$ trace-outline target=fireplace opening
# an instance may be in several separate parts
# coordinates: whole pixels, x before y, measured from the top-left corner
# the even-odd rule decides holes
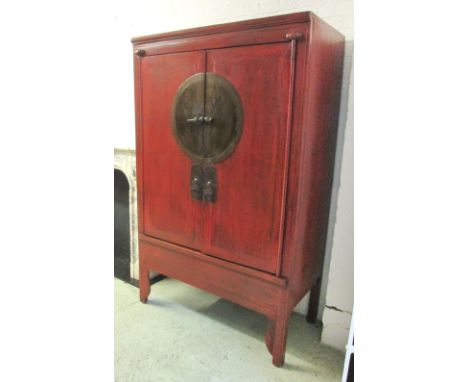
[[[129,199],[129,183],[124,173],[120,170],[114,169],[114,277],[115,277],[127,282],[131,282],[130,271],[130,222]]]

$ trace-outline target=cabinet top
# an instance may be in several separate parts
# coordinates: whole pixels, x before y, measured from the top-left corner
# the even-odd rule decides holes
[[[161,41],[181,38],[202,36],[226,32],[231,32],[243,30],[256,29],[271,27],[288,24],[306,23],[310,23],[313,18],[318,17],[310,12],[299,12],[290,14],[268,17],[252,19],[228,23],[181,30],[144,36],[135,37],[130,40],[134,45],[142,43]]]

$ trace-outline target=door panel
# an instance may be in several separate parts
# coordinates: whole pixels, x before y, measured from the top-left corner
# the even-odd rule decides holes
[[[190,190],[191,162],[190,158],[179,148],[172,132],[172,109],[177,91],[184,80],[196,73],[205,71],[205,53],[200,51],[143,57],[141,61],[141,119],[143,167],[142,172],[143,198],[143,230],[145,234],[193,248],[200,249],[202,245],[203,227],[204,218],[203,212],[206,208],[203,203],[192,199]]]
[[[211,50],[207,52],[207,72],[212,72],[228,80],[235,88],[241,100],[243,111],[243,128],[241,137],[233,153],[225,160],[215,164],[218,180],[217,201],[209,205],[211,226],[210,239],[206,249],[208,254],[272,273],[276,272],[280,238],[283,177],[285,163],[286,137],[288,122],[288,111],[290,86],[291,52],[290,43],[279,43]],[[217,118],[215,109],[213,118]]]

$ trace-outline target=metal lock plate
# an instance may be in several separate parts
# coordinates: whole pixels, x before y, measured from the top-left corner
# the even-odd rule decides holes
[[[231,83],[225,79],[213,73],[198,73],[185,80],[179,88],[173,106],[173,122],[172,127],[175,138],[181,149],[195,162],[206,164],[220,162],[232,154],[241,136],[243,124],[243,111],[240,97]]]
[[[214,203],[217,197],[217,176],[216,169],[212,166],[207,166],[203,168],[201,164],[193,164],[191,170],[191,174],[190,187],[192,198],[196,200]]]
[[[203,201],[214,203],[217,197],[217,174],[215,169],[212,165],[204,168],[203,194]]]
[[[202,201],[203,199],[203,170],[202,166],[198,164],[194,164],[192,167],[191,172],[191,179],[190,186],[192,198],[198,200]]]

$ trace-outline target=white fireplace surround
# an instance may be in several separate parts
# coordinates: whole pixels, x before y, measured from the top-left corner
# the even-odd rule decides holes
[[[139,280],[138,240],[138,226],[137,203],[136,169],[135,150],[129,149],[114,148],[114,168],[122,172],[126,177],[129,184],[129,204],[130,240],[130,276],[132,279]]]

